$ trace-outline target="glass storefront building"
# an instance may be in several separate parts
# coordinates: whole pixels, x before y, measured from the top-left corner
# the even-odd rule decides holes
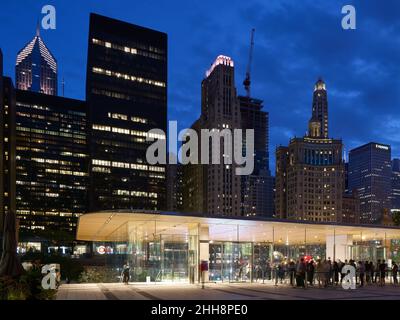
[[[113,256],[109,261],[111,268],[115,268],[117,281],[118,271],[126,261],[132,266],[131,281],[172,282],[201,282],[200,263],[206,261],[208,265],[206,276],[207,281],[251,282],[267,273],[274,264],[298,259],[304,257],[317,259],[346,260],[370,260],[385,259],[390,263],[400,257],[400,228],[368,225],[343,225],[328,223],[316,223],[270,219],[259,217],[246,218],[242,217],[207,217],[166,212],[144,211],[104,211],[81,216],[78,225],[77,240],[92,241],[97,254]]]

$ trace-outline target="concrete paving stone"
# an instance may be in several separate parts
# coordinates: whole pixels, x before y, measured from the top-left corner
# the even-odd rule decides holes
[[[368,286],[354,290],[344,290],[340,286],[324,288],[310,287],[306,289],[300,288],[293,288],[286,284],[275,286],[270,283],[263,284],[259,283],[212,283],[206,284],[205,289],[201,289],[201,285],[194,285],[179,283],[159,283],[155,284],[131,283],[127,285],[120,283],[103,283],[101,284],[65,284],[61,285],[57,294],[57,300],[105,300],[109,299],[120,300],[151,300],[155,299],[164,300],[250,300],[254,299],[271,300],[299,300],[310,299],[315,300],[319,299],[334,300],[369,299],[393,299],[400,300],[400,286],[388,285],[384,287],[380,287],[373,285]]]

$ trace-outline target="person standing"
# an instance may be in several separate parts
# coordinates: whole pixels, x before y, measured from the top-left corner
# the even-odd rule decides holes
[[[333,284],[333,267],[332,262],[330,257],[328,257],[328,262],[327,260],[329,267],[328,280],[328,284]]]
[[[323,282],[325,289],[330,283],[330,273],[331,267],[328,260],[324,260],[323,265]]]
[[[373,283],[374,281],[374,271],[375,267],[372,261],[372,259],[369,264],[370,264],[370,268],[369,266],[370,272],[370,282]]]
[[[313,259],[312,261],[311,259],[307,264],[307,279],[311,287],[313,285],[314,275],[315,268]]]
[[[341,283],[342,283],[344,278],[346,275],[345,271],[344,273],[343,271],[343,267],[348,264],[347,258],[344,263],[343,262],[340,269],[341,277]]]
[[[378,258],[377,263],[375,267],[375,270],[374,283],[377,283],[377,280],[380,274],[380,270],[381,260],[379,259]]]
[[[362,261],[359,261],[358,264],[358,269],[360,281],[360,286],[363,287],[364,285],[365,268],[365,266]]]
[[[368,261],[365,261],[365,272],[366,280],[366,284],[369,284],[370,282],[370,265]]]
[[[289,269],[290,281],[290,285],[293,286],[294,286],[296,270],[296,266],[293,260],[291,260],[289,264]]]
[[[338,285],[339,279],[339,265],[336,260],[335,262],[334,260],[333,267],[333,279],[334,277],[333,281],[336,286]]]
[[[382,260],[381,264],[379,266],[380,285],[383,286],[385,285],[385,279],[387,266],[385,262],[385,260]]]
[[[350,265],[357,271],[357,267],[356,262],[352,259],[350,259],[349,264]],[[355,277],[356,285],[358,282],[358,275],[356,271]]]
[[[318,259],[317,262],[316,268],[318,284],[318,287],[321,287],[321,283],[323,283],[323,265],[321,259]]]
[[[127,285],[128,285],[130,277],[130,267],[128,262],[126,262],[123,267],[123,283]]]
[[[393,261],[392,271],[393,281],[394,285],[397,285],[398,284],[398,280],[397,276],[398,272],[398,266],[395,261],[394,263]]]
[[[299,262],[298,263],[296,271],[296,278],[297,286],[305,288],[305,281],[306,267],[304,262],[304,258],[301,258]]]

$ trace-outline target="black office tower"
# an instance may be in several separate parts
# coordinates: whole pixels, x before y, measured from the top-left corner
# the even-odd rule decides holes
[[[90,176],[89,211],[126,208],[143,209],[163,209],[165,205],[165,165],[149,165],[146,160],[146,150],[151,142],[146,142],[147,131],[156,127],[166,132],[167,122],[167,35],[163,33],[91,13],[89,35],[86,92],[89,122],[89,150],[91,161],[89,165]]]
[[[360,223],[382,223],[383,219],[384,210],[390,210],[391,203],[390,199],[391,193],[391,178],[392,174],[391,161],[391,146],[373,142],[366,144],[351,150],[349,154],[349,179],[348,177],[349,191],[357,190],[360,200]]]
[[[3,235],[4,218],[9,212],[15,214],[15,128],[14,124],[15,120],[15,90],[11,79],[7,77],[3,77],[3,68],[2,53],[0,49],[0,149],[1,153],[0,160],[0,234]]]
[[[263,104],[261,100],[239,95],[239,99],[241,118],[241,129],[246,130],[250,129],[254,130],[254,169],[251,175],[242,176],[241,186],[242,190],[241,196],[242,200],[242,215],[247,216],[265,216],[272,217],[274,213],[273,186],[273,178],[270,173],[269,164],[269,113],[263,110]]]
[[[86,110],[85,101],[76,100],[29,91],[16,90],[16,209],[17,215],[20,220],[20,239],[23,247],[34,240],[38,242],[56,241],[58,246],[70,246],[75,237],[76,225],[79,216],[86,212],[87,202],[88,174],[87,129]]]

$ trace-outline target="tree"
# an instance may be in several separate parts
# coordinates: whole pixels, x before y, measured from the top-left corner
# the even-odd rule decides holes
[[[14,212],[8,211],[6,214],[4,223],[3,244],[3,250],[0,262],[0,276],[19,277],[24,271],[24,270],[17,255],[16,225],[16,217]]]

